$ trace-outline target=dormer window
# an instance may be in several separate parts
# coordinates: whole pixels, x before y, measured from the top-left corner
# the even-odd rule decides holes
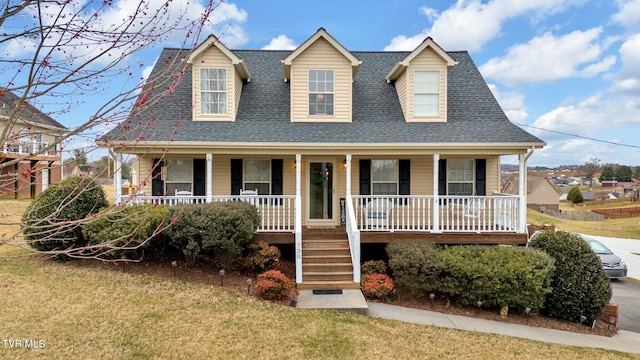
[[[334,70],[309,70],[309,80],[308,84],[309,98],[309,115],[334,115]]]
[[[432,71],[418,70],[414,72],[414,116],[436,116],[440,115],[439,102],[440,104],[440,95],[439,91],[440,87],[440,71]]]
[[[204,68],[200,70],[200,78],[201,114],[206,115],[223,115],[227,114],[227,76],[226,69],[220,69]]]

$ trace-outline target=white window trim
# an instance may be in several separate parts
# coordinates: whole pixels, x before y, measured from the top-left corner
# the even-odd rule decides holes
[[[167,171],[167,175],[164,180],[164,188],[165,194],[171,196],[176,195],[168,192],[168,184],[183,184],[190,183],[190,190],[193,195],[193,185],[194,187],[193,180],[193,160],[185,158],[165,158],[165,164]],[[177,160],[183,160],[189,162],[190,160],[190,165],[189,180],[187,181],[179,180],[181,181],[173,181],[168,179],[169,177],[168,175],[171,170],[171,166],[168,164],[172,161],[176,161]]]
[[[321,113],[311,114],[308,109],[311,105],[309,102],[307,109],[309,117],[335,117],[336,110],[335,105],[336,94],[335,96],[336,89],[335,74],[335,70],[331,69],[309,69],[307,73],[307,86],[308,96],[307,101],[309,98],[309,96],[314,94],[319,95],[333,95],[332,108],[333,110],[331,114]],[[331,72],[332,76],[333,91],[310,91],[311,79],[311,71],[316,71]]]
[[[435,69],[417,69],[413,71],[413,82],[412,87],[413,91],[412,95],[413,99],[413,116],[417,118],[437,118],[441,117],[442,112],[441,105],[441,100],[443,95],[441,92],[441,87],[442,77],[441,70]],[[422,92],[418,93],[416,90],[416,74],[422,72],[429,72],[436,73],[438,81],[437,92]],[[437,111],[433,114],[418,114],[416,111],[416,97],[419,95],[437,95],[438,98],[437,103]]]
[[[399,190],[399,161],[396,159],[372,159],[371,170],[370,179],[371,177],[371,195],[380,195],[375,193],[375,184],[388,184],[395,183],[395,194],[393,195],[398,195]],[[387,160],[391,160],[395,161],[396,181],[376,181],[374,175],[374,170],[373,161],[384,161]],[[383,195],[388,195],[387,193]]]
[[[222,116],[227,116],[229,113],[229,98],[230,94],[229,90],[230,86],[228,79],[229,73],[229,69],[222,67],[205,67],[199,69],[199,93],[198,91],[199,99],[199,112],[201,116],[215,117]],[[202,74],[204,70],[224,70],[225,91],[217,90],[203,90],[202,87],[203,82],[203,78]],[[225,112],[213,113],[208,113],[203,111],[203,93],[225,93]]]
[[[255,190],[255,189],[247,186],[247,183],[253,183],[268,184],[268,194],[260,193],[258,195],[271,195],[272,187],[272,179],[273,175],[271,171],[272,166],[271,165],[271,159],[243,159],[243,180],[242,184],[243,186],[242,190]],[[246,164],[247,161],[264,161],[268,162],[269,181],[247,181],[247,177]]]
[[[447,159],[446,187],[447,195],[458,196],[475,196],[475,188],[476,170],[475,163],[474,159]],[[452,181],[450,174],[450,168],[452,161],[470,161],[472,165],[472,172],[470,181]],[[472,189],[471,194],[449,194],[449,184],[471,184]]]

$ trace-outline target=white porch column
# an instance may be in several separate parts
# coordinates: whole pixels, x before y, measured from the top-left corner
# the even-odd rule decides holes
[[[528,157],[527,154],[521,154],[518,156],[519,162],[519,207],[518,211],[519,215],[519,222],[518,231],[521,232],[526,233],[526,222],[527,204],[526,197],[527,191],[526,187],[527,183],[527,172],[526,161]]]
[[[433,209],[433,233],[441,233],[442,231],[439,224],[439,207],[440,203],[439,198],[439,190],[438,186],[439,174],[439,163],[440,157],[438,153],[434,153],[433,156],[433,202],[434,200]]]
[[[206,202],[208,203],[212,202],[212,153],[206,153]]]
[[[295,217],[294,219],[295,223],[294,227],[296,263],[296,283],[303,283],[302,272],[302,227],[301,220],[302,216],[301,193],[301,155],[299,152],[296,156],[296,185],[295,208]]]
[[[114,176],[114,180],[115,202],[116,204],[120,204],[122,200],[122,154],[116,153],[114,156],[114,169],[115,167]]]
[[[43,168],[41,172],[42,184],[42,191],[44,191],[48,188],[49,184],[49,168],[47,167],[48,168]]]
[[[346,201],[351,201],[351,171],[352,171],[351,167],[352,155],[350,154],[346,154],[346,195]]]

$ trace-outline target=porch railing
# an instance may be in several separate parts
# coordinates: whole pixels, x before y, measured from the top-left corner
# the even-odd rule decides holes
[[[210,202],[219,202],[242,201],[248,202],[255,206],[261,219],[257,231],[260,232],[294,232],[295,214],[294,203],[295,195],[259,195],[245,196],[235,195],[233,196],[213,196]],[[175,205],[205,203],[207,202],[207,196],[144,196],[140,195],[128,196],[122,195],[122,203],[139,204],[162,204],[171,206]]]
[[[20,141],[13,143],[5,143],[2,147],[2,153],[7,154],[32,155],[38,154],[44,156],[57,156],[59,153],[58,149],[59,145],[56,145],[55,149],[50,149],[40,153],[45,148],[49,147],[49,142],[25,141]]]
[[[358,229],[357,218],[355,214],[353,202],[346,201],[346,231],[348,236],[352,262],[353,270],[353,280],[355,283],[359,283],[361,274],[360,273],[360,232]]]
[[[519,200],[518,196],[499,194],[492,196],[439,196],[437,205],[433,196],[428,195],[366,196],[362,195],[352,196],[358,231],[391,231],[458,232],[509,232],[518,231],[519,217]],[[438,211],[439,223],[435,224],[434,217],[434,211]]]

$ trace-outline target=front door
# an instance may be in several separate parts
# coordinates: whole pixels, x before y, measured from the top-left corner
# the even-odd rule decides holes
[[[333,187],[334,183],[333,174],[334,167],[332,162],[309,162],[309,219],[312,220],[328,221],[333,220]]]

